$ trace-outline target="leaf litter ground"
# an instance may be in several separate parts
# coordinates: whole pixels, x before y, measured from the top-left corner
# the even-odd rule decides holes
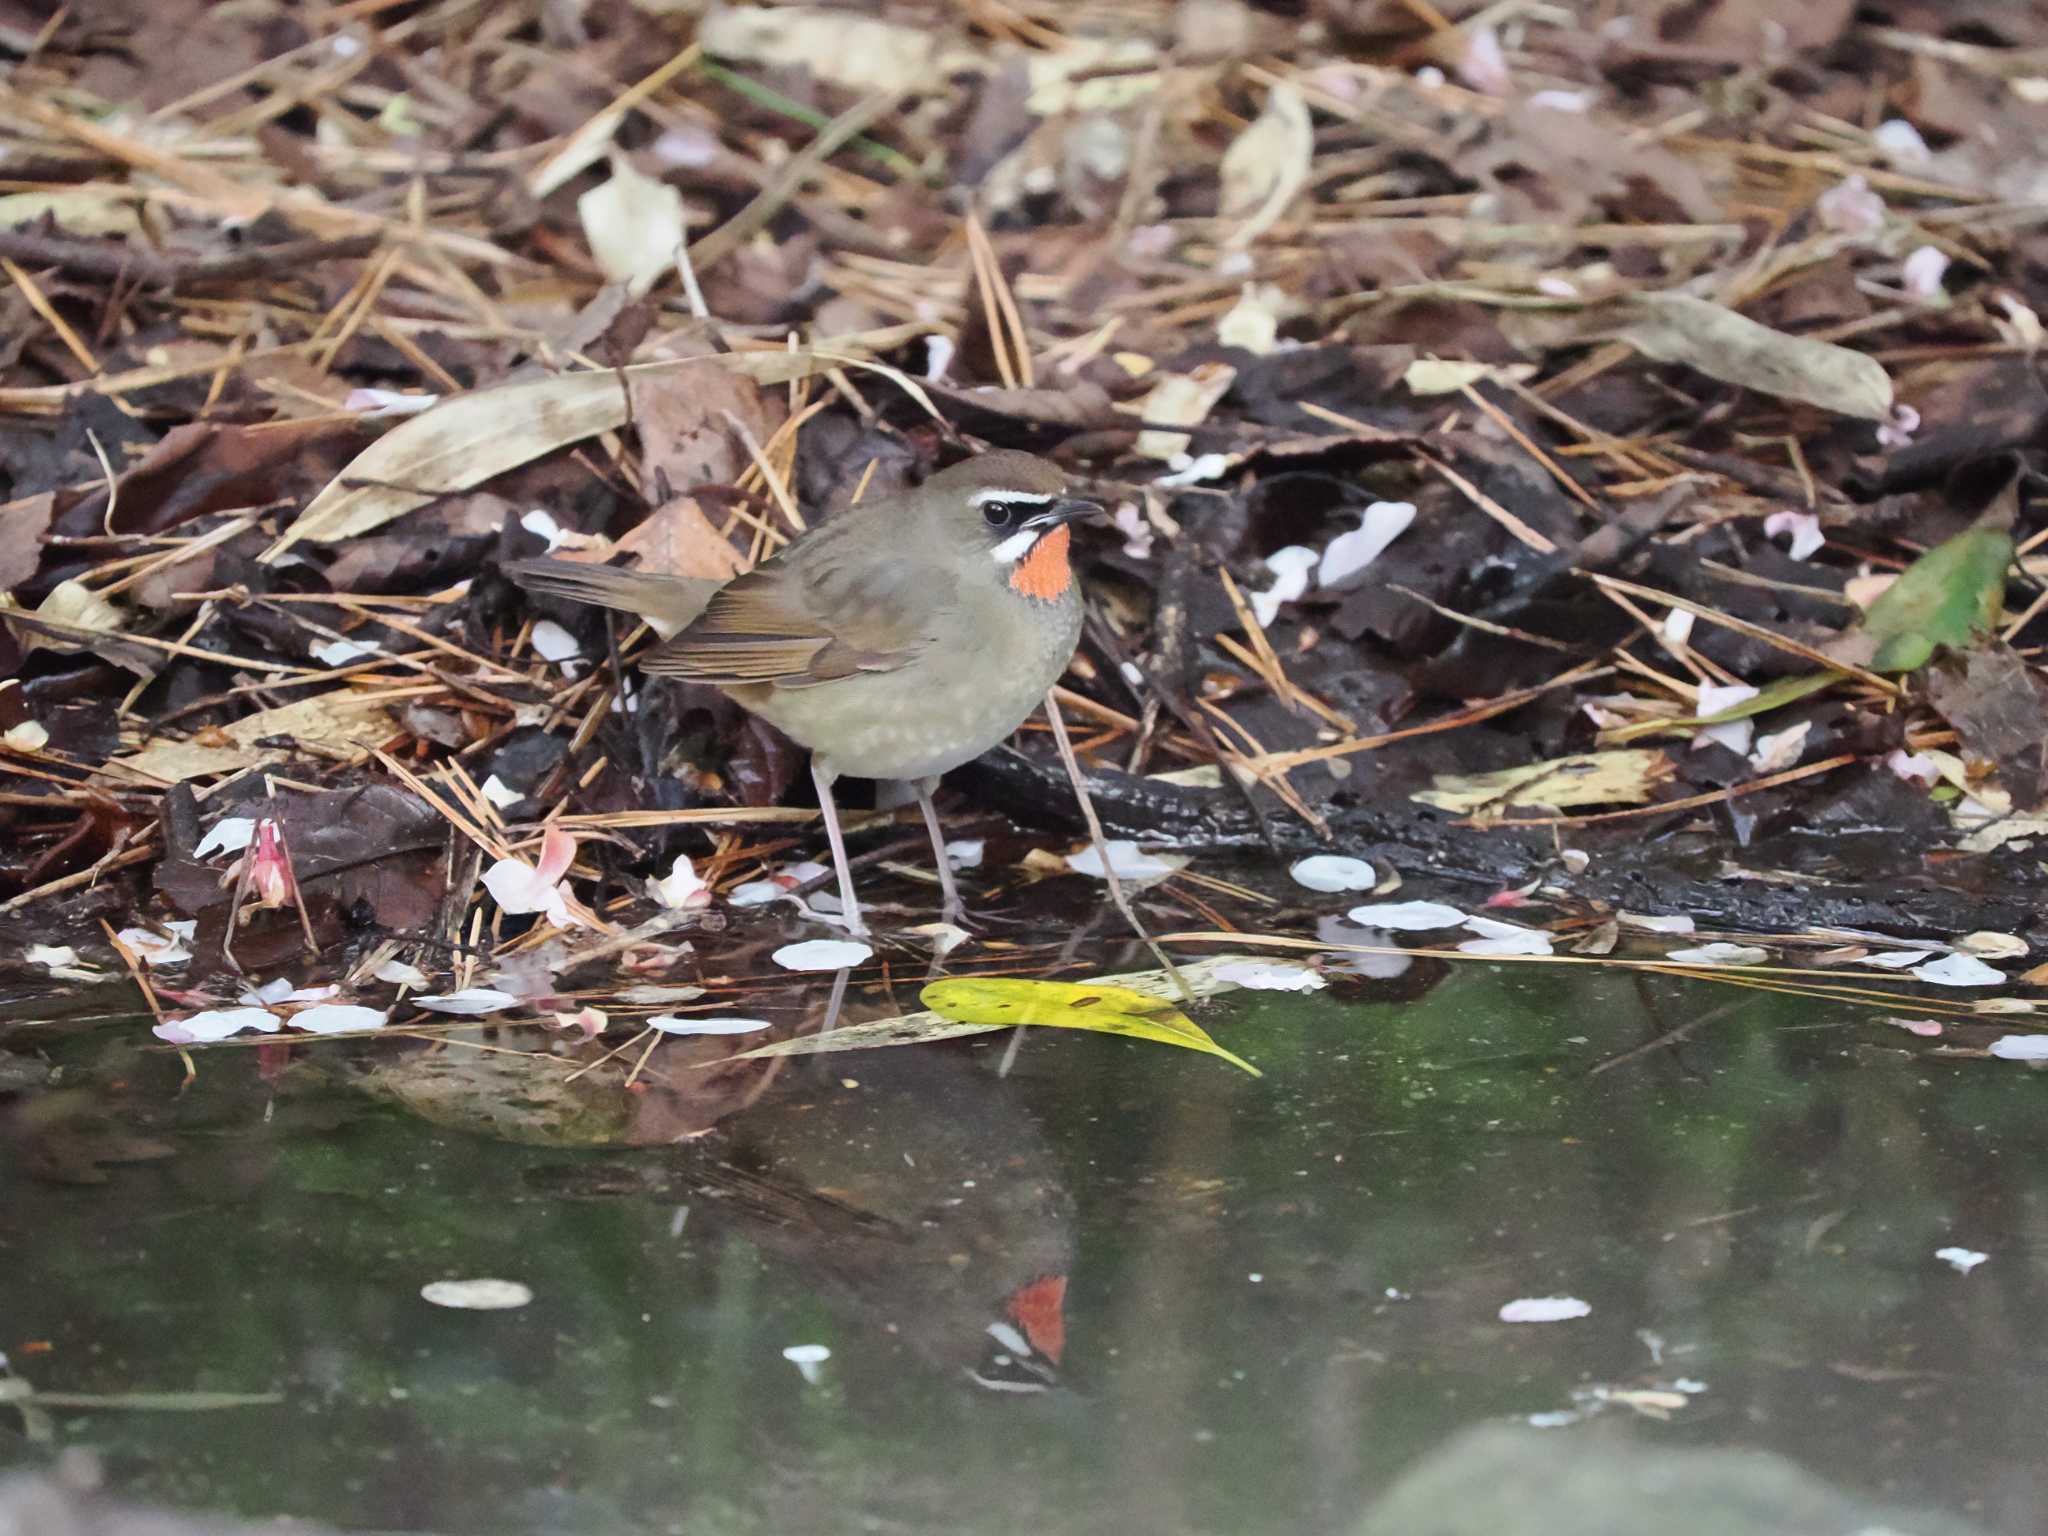
[[[2043,272],[2038,18],[1956,24],[1937,6],[1870,23],[1830,5],[1786,19],[1757,4],[1529,10],[1330,3],[1292,20],[1228,0],[1178,6],[727,10],[430,5],[329,17],[158,6],[57,15],[0,81],[10,179],[0,198],[0,668],[1,917],[25,987],[127,973],[175,1046],[215,1031],[376,1027],[470,1039],[463,1012],[548,1022],[563,1053],[631,1080],[670,1032],[626,1019],[751,1016],[760,992],[801,985],[769,952],[836,932],[798,751],[715,694],[622,670],[645,636],[520,596],[499,567],[539,552],[725,578],[834,511],[983,445],[1058,457],[1112,509],[1078,544],[1093,617],[1060,699],[1145,920],[1237,951],[1305,946],[1313,977],[1386,949],[1357,898],[1280,880],[1280,863],[1333,855],[1456,907],[1461,960],[1645,965],[1951,1018],[2030,1009],[2048,744],[2040,681]],[[949,812],[980,836],[978,931],[931,925],[922,839],[889,808],[859,822],[863,880],[882,881],[924,965],[1085,980],[1107,955],[1040,941],[1097,904],[1064,782],[1036,726],[955,778]],[[905,938],[854,971],[856,1012],[883,1018]],[[1696,921],[1702,933],[1645,955],[1630,916]],[[213,47],[164,49],[165,28],[205,28]]]

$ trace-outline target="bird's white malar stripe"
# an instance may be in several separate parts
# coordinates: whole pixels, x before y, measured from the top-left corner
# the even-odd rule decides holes
[[[989,1323],[985,1330],[1002,1348],[1019,1357],[1030,1357],[1034,1351],[1023,1335],[1007,1323],[999,1319]]]
[[[1049,505],[1059,498],[1050,494],[991,488],[976,492],[971,499],[971,504],[979,507],[991,502],[1012,502],[1025,505],[1040,506]]]
[[[1028,553],[1045,531],[1041,528],[1026,528],[1005,539],[990,552],[997,563],[1010,564],[1022,559]]]
[[[1050,1383],[1038,1381],[1016,1381],[991,1378],[969,1369],[967,1373],[970,1379],[983,1388],[991,1391],[1015,1393],[1037,1393],[1050,1391]]]

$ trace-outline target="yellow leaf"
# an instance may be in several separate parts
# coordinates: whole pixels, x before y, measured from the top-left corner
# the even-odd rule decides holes
[[[1649,801],[1653,787],[1672,776],[1673,765],[1663,752],[1649,749],[1621,749],[1578,755],[1475,775],[1437,775],[1432,789],[1415,794],[1411,798],[1447,811],[1469,813],[1496,811],[1515,806],[1538,806],[1564,809],[1597,804],[1637,804]]]
[[[209,774],[224,773],[287,759],[296,751],[315,751],[330,755],[352,755],[382,743],[395,732],[387,698],[339,690],[256,713],[210,734],[211,740],[162,738],[108,765],[169,783]]]
[[[965,1022],[931,1009],[844,1025],[824,1033],[803,1035],[758,1046],[723,1060],[741,1060],[838,1052],[932,1043],[992,1032],[1022,1021],[1008,1017],[989,1022]],[[1240,982],[1232,978],[1232,969],[1260,958],[1253,954],[1226,952],[1178,965],[1178,981],[1200,999],[1239,989]],[[1114,975],[1088,985],[1095,991],[1110,989],[1137,995],[1155,1010],[1149,1015],[1155,1024],[1167,998],[1181,995],[1175,979],[1156,969]],[[1225,1055],[1211,1041],[1205,1048]],[[1174,1043],[1193,1044],[1184,1038]]]
[[[1171,1044],[1221,1057],[1255,1076],[1261,1075],[1255,1067],[1216,1043],[1204,1030],[1162,999],[1124,987],[1101,983],[1068,983],[1012,978],[953,978],[931,982],[920,992],[920,1001],[934,1013],[957,1022],[998,1027],[1027,1025],[1087,1030]]]

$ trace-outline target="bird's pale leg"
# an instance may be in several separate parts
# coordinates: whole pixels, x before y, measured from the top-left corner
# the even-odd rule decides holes
[[[830,850],[837,878],[843,911],[850,933],[862,937],[867,932],[861,915],[831,787],[837,775],[821,755],[813,753],[812,771],[826,828]]]
[[[940,778],[935,775],[914,781],[914,787],[931,840],[942,893],[942,917],[947,923],[957,923],[965,911],[952,872],[943,834],[932,796]]]

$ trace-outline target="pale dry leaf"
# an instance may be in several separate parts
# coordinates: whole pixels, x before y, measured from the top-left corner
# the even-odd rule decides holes
[[[1217,337],[1220,344],[1239,348],[1257,355],[1270,355],[1279,345],[1278,331],[1281,321],[1298,311],[1299,307],[1277,284],[1246,283],[1238,301],[1218,322]]]
[[[91,637],[115,635],[125,626],[125,617],[119,608],[74,577],[57,583],[32,612],[35,618],[48,622],[50,630],[23,623],[19,635],[23,650],[41,648],[68,654],[90,647]],[[0,612],[23,612],[10,596],[0,595]]]
[[[1235,381],[1236,370],[1227,364],[1212,361],[1201,363],[1188,373],[1169,373],[1162,376],[1140,404],[1136,413],[1147,424],[1199,425]],[[1134,451],[1141,456],[1169,462],[1186,452],[1190,439],[1187,433],[1149,427],[1139,435]]]
[[[1159,90],[1162,78],[1159,49],[1152,41],[1139,37],[1111,38],[1068,36],[1059,49],[1026,53],[1027,110],[1038,115],[1115,112]]]
[[[429,411],[405,419],[359,454],[259,558],[272,564],[299,541],[332,542],[370,531],[445,494],[467,489],[565,445],[624,425],[628,417],[627,393],[619,374],[608,370],[556,375],[479,391],[449,399]]]
[[[609,281],[624,285],[630,296],[641,297],[673,269],[677,251],[685,238],[684,202],[678,189],[638,171],[625,155],[613,154],[608,180],[582,194],[577,201],[578,213],[591,253]]]
[[[1299,89],[1283,80],[1270,90],[1264,110],[1231,144],[1221,161],[1219,214],[1225,221],[1237,221],[1225,239],[1227,249],[1244,250],[1278,220],[1307,183],[1314,146],[1309,110]]]
[[[1403,373],[1402,383],[1410,393],[1421,396],[1455,393],[1467,386],[1484,380],[1504,378],[1518,380],[1530,377],[1535,371],[1531,365],[1507,365],[1461,360],[1422,358],[1410,363]]]
[[[458,396],[399,424],[353,460],[259,558],[273,564],[299,541],[331,542],[367,532],[444,495],[463,490],[575,441],[625,425],[634,418],[628,402],[646,380],[704,365],[700,358],[639,363],[624,369],[563,374]],[[872,367],[897,380],[928,409],[934,409],[918,387],[895,371],[845,352],[765,350],[720,355],[715,366],[762,384],[784,383],[844,365]]]
[[[113,766],[166,782],[234,771],[289,758],[295,750],[310,748],[351,755],[381,744],[397,731],[383,700],[339,690],[266,710],[210,732],[207,739],[161,740],[114,761]]]
[[[1983,959],[2012,959],[2024,957],[2030,952],[2027,941],[2015,934],[1989,930],[1977,930],[1963,936],[1957,941],[1959,947]]]
[[[118,186],[80,187],[54,192],[20,192],[0,197],[0,228],[26,228],[41,223],[46,217],[58,228],[74,236],[103,236],[139,234],[142,228],[133,204],[134,192]]]
[[[1870,356],[1839,345],[1774,330],[1724,306],[1683,293],[1655,292],[1634,295],[1622,305],[1623,320],[1614,333],[1646,356],[1658,361],[1682,363],[1716,380],[1863,419],[1888,421],[1894,402],[1892,382],[1881,364]]]
[[[747,63],[801,70],[819,80],[859,93],[929,88],[959,67],[982,62],[962,49],[942,47],[942,32],[861,15],[858,11],[801,6],[754,9],[720,6],[712,9],[697,26],[697,39],[707,54]]]

